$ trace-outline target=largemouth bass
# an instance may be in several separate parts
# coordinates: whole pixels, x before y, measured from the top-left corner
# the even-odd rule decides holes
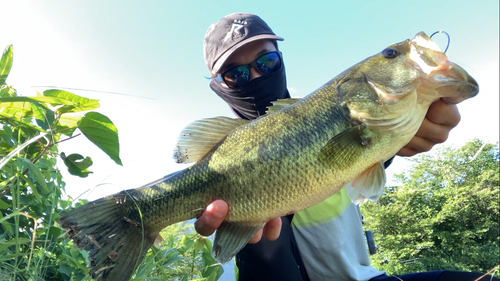
[[[353,201],[360,203],[366,200],[376,200],[382,195],[385,184],[385,173],[383,163],[395,155],[414,136],[422,122],[431,103],[439,99],[455,104],[476,95],[479,91],[478,84],[465,70],[453,63],[425,33],[421,32],[412,39],[395,44],[351,67],[303,99],[289,99],[276,101],[264,117],[252,121],[222,117],[210,118],[195,122],[185,128],[179,137],[174,157],[179,163],[195,163],[189,167],[143,187],[124,191],[89,203],[61,217],[59,221],[76,244],[89,252],[90,275],[99,280],[128,280],[162,229],[171,224],[199,216],[208,204],[217,199],[224,199],[229,205],[228,216],[216,233],[213,255],[221,262],[228,262],[269,219],[298,211],[322,201],[346,186]]]

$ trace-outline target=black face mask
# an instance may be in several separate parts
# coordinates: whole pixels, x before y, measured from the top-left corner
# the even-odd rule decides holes
[[[238,117],[251,120],[265,114],[267,107],[271,106],[271,102],[280,99],[290,98],[290,96],[286,86],[286,79],[284,65],[282,65],[280,69],[273,73],[256,78],[251,81],[245,86],[233,89],[224,87],[213,79],[211,80],[210,85],[211,89],[216,93],[229,105],[232,110]]]

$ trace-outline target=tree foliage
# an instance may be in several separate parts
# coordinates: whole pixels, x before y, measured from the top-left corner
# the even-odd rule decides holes
[[[44,91],[33,97],[19,96],[15,88],[6,84],[13,60],[13,46],[7,46],[0,60],[0,280],[89,280],[86,252],[76,247],[56,222],[63,213],[86,202],[84,199],[74,203],[73,198],[64,196],[65,184],[56,163],[58,156],[66,166],[70,174],[81,177],[87,177],[92,173],[89,169],[93,163],[90,157],[81,155],[76,151],[59,152],[58,143],[83,135],[117,163],[121,165],[119,154],[118,131],[109,118],[99,113],[90,111],[99,107],[99,101],[82,97],[66,91],[54,89]],[[134,280],[153,279],[186,280],[194,278],[204,278],[211,281],[217,280],[222,273],[222,268],[210,257],[211,243],[208,239],[191,234],[184,236],[185,227],[175,226],[162,234],[167,238],[159,250],[153,249],[148,252],[146,259],[139,268]]]
[[[486,272],[500,263],[499,194],[499,156],[498,143],[494,145],[475,139],[458,149],[444,148],[433,154],[426,154],[415,158],[413,167],[407,172],[396,176],[400,185],[387,188],[386,194],[375,204],[366,204],[362,206],[365,224],[365,228],[373,231],[378,253],[372,256],[372,265],[391,274],[402,274],[411,272],[437,270],[441,269]]]

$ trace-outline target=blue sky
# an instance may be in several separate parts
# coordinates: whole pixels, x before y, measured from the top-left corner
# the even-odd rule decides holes
[[[258,14],[272,27],[276,34],[286,39],[279,46],[283,53],[288,76],[288,85],[293,96],[300,97],[305,96],[350,66],[392,44],[413,37],[419,30],[430,34],[438,30],[446,30],[451,36],[451,44],[447,53],[449,59],[465,68],[480,84],[480,92],[477,97],[460,105],[462,121],[452,133],[446,145],[460,145],[474,136],[492,142],[498,141],[499,131],[499,2],[494,0],[463,1],[329,1],[176,1],[1,1],[3,29],[0,38],[0,48],[14,44],[14,64],[8,82],[16,87],[21,95],[32,95],[47,88],[37,86],[51,86],[95,90],[94,92],[72,91],[76,94],[101,100],[100,112],[108,116],[118,127],[121,145],[121,156],[124,166],[117,166],[83,137],[61,145],[60,151],[91,156],[95,163],[90,169],[94,172],[86,180],[66,175],[67,190],[73,197],[89,189],[84,198],[93,199],[127,188],[133,188],[185,167],[173,163],[172,153],[178,133],[184,126],[198,119],[223,115],[233,116],[226,104],[208,88],[208,73],[203,58],[202,47],[204,35],[209,25],[225,15],[234,12],[248,12]],[[399,171],[409,163],[400,157],[389,171]],[[433,37],[443,49],[446,44],[445,35]]]

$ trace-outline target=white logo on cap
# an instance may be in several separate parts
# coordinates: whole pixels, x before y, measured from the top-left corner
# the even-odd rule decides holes
[[[232,25],[231,29],[226,35],[223,41],[224,42],[225,42],[230,38],[236,38],[242,36],[243,36],[243,32],[242,27],[243,29],[244,25],[249,24],[245,21],[237,20],[234,20],[234,22]]]

